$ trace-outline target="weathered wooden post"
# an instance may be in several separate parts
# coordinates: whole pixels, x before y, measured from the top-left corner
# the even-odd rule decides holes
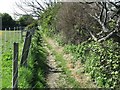
[[[18,49],[19,51],[18,47],[18,43],[15,43],[14,41],[14,46],[13,59],[13,73],[12,84],[13,90],[17,90],[18,88]]]
[[[29,31],[27,31],[25,40],[23,49],[22,54],[20,65],[21,66],[27,66],[27,59],[29,51],[31,41],[32,35],[33,34]]]

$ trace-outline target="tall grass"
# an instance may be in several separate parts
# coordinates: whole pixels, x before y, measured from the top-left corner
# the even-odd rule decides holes
[[[41,37],[39,32],[37,31],[36,30],[34,37],[33,35],[31,47],[28,58],[28,64],[27,68],[25,67],[20,68],[20,74],[18,74],[22,77],[19,78],[19,87],[22,88],[28,88],[32,89],[37,88],[43,88],[47,87],[46,81],[45,80],[46,72],[48,67],[46,63],[47,52],[43,47],[42,42],[43,44],[42,39],[42,37]]]

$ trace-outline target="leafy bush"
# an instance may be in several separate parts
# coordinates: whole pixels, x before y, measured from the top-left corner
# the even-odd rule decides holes
[[[19,71],[19,87],[22,88],[32,88],[30,89],[39,88],[45,88],[47,86],[46,83],[45,78],[46,72],[48,67],[46,63],[47,52],[43,47],[43,43],[41,35],[39,31],[40,30],[36,30],[36,31],[32,39],[31,47],[28,58],[28,63],[27,68],[25,67],[21,67]]]
[[[37,27],[38,21],[37,23],[37,19],[36,21],[32,21],[34,22],[25,27],[25,30],[30,30]]]
[[[57,4],[54,5],[48,8],[42,13],[41,13],[40,17],[41,17],[39,21],[39,25],[41,26],[40,30],[45,34],[48,36],[53,36],[55,32],[56,27],[55,29],[56,25],[55,27],[56,23],[56,14],[59,8],[59,5]]]
[[[42,38],[40,33],[38,29],[35,33],[32,44],[31,49],[30,59],[31,61],[29,63],[29,67],[32,68],[32,79],[30,83],[31,83],[32,87],[37,88],[42,88],[46,87],[45,75],[48,67],[46,63],[47,51],[44,49],[42,44],[43,44]]]
[[[85,65],[86,72],[90,73],[91,77],[94,79],[98,86],[102,87],[111,88],[120,88],[119,86],[120,80],[120,64],[119,66],[120,62],[120,48],[118,43],[113,41],[114,40],[110,40],[106,41],[102,43],[93,42],[87,43],[87,42],[85,43],[81,43],[81,44],[77,46],[73,45],[69,46],[66,46],[65,51],[72,52],[74,56],[75,57],[79,58]]]

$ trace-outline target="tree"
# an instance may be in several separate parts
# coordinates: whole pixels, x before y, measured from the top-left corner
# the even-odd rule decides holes
[[[90,36],[87,30],[86,31],[86,26],[89,30],[91,27],[91,31],[95,33],[99,31],[98,24],[93,18],[88,15],[87,10],[90,8],[83,8],[88,4],[77,3],[79,2],[75,3],[77,2],[70,3],[72,2],[68,3],[67,1],[67,3],[63,3],[59,6],[61,6],[59,10],[58,9],[57,18],[57,27],[56,25],[58,32],[62,33],[62,41],[63,39],[64,43],[67,43],[78,44],[87,40],[91,37]]]
[[[86,11],[89,15],[90,16],[96,20],[99,24],[101,27],[101,31],[99,33],[93,34],[90,29],[86,27],[86,29],[89,33],[93,39],[94,40],[100,42],[108,39],[113,36],[116,37],[120,38],[120,33],[119,35],[120,31],[120,3],[119,1],[117,2],[101,2],[87,3],[83,3],[86,9]],[[89,10],[88,8],[89,6]]]
[[[44,0],[46,1],[42,0],[19,0],[21,1],[16,3],[16,4],[19,9],[26,14],[31,15],[31,16],[39,18],[40,17],[40,13],[44,12],[46,8],[47,8],[54,5],[54,4],[58,2],[55,0]],[[24,15],[18,12],[15,12],[16,15]]]
[[[18,19],[17,24],[18,22],[19,26],[25,27],[30,24],[34,21],[33,17],[29,15],[23,15]]]
[[[12,28],[17,24],[15,22],[9,14],[5,13],[1,14],[0,15],[2,18],[2,27],[3,31],[6,27],[7,30],[10,26]]]

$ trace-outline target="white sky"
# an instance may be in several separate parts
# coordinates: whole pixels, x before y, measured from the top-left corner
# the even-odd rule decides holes
[[[20,1],[18,0],[0,0],[0,13],[8,13],[14,18],[13,12],[14,14],[14,8],[16,8],[15,2]]]
[[[20,3],[18,2],[23,1],[25,0],[0,0],[0,13],[7,13],[11,15],[14,20],[16,18],[14,14],[15,12],[16,11],[23,14],[23,12],[19,9],[18,8],[16,5],[16,2]],[[40,2],[45,1],[45,0],[38,0]],[[33,0],[27,0],[30,1],[35,1]],[[50,0],[46,0],[46,1],[48,1]]]
[[[14,13],[16,9],[17,12],[24,13],[20,11],[22,10],[17,9],[17,7],[15,3],[15,2],[19,2],[23,0],[0,0],[0,13],[9,13],[14,19],[15,17]],[[41,1],[45,1],[43,0],[37,0],[41,2]],[[57,0],[60,1],[65,1],[63,0]],[[72,1],[70,0],[65,0],[68,1]],[[45,0],[48,1],[50,0]],[[71,0],[73,1],[75,0]],[[30,0],[28,0],[28,1],[29,1]],[[113,0],[113,1],[114,1],[115,0]]]

